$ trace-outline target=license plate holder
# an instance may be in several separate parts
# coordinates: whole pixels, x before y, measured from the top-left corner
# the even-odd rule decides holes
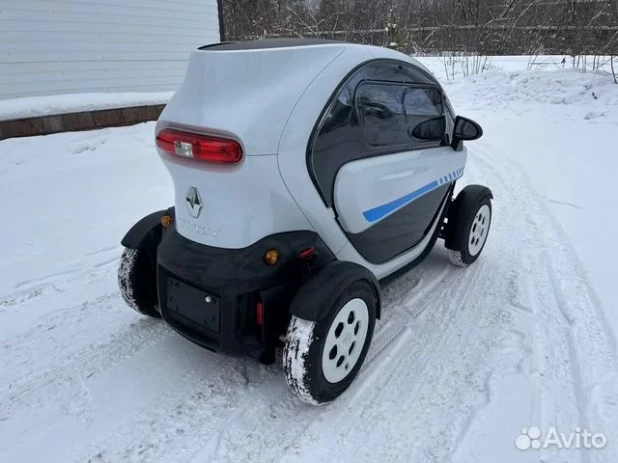
[[[187,284],[173,277],[168,276],[167,281],[167,309],[183,317],[200,326],[216,332],[220,332],[220,306],[221,302],[220,297]]]

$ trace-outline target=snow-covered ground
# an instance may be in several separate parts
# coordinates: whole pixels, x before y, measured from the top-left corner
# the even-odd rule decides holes
[[[365,367],[351,389],[331,406],[315,408],[303,404],[289,393],[279,366],[263,367],[250,360],[218,356],[196,346],[171,331],[162,322],[140,317],[124,305],[115,286],[121,236],[138,217],[172,203],[170,179],[155,155],[152,125],[0,141],[0,196],[2,207],[0,281],[0,462],[154,462],[295,461],[508,462],[618,462],[618,363],[615,334],[618,330],[615,292],[618,249],[613,242],[617,193],[612,184],[618,168],[618,88],[608,75],[547,66],[528,71],[525,59],[494,59],[490,70],[478,76],[443,82],[458,112],[481,122],[486,136],[470,145],[470,157],[463,183],[485,183],[495,191],[494,222],[483,257],[471,268],[452,267],[440,243],[423,265],[384,285],[385,305]],[[603,449],[516,449],[515,438],[532,425],[543,431],[603,433],[608,442]],[[425,59],[440,78],[444,76],[439,60]]]

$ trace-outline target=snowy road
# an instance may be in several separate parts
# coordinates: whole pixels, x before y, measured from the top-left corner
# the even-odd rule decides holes
[[[188,342],[157,321],[140,317],[124,305],[115,286],[121,236],[135,219],[171,203],[171,185],[153,150],[153,123],[128,128],[0,141],[0,195],[2,206],[0,281],[0,462],[229,462],[314,461],[489,462],[618,462],[618,363],[615,334],[618,328],[614,291],[618,252],[609,235],[617,221],[607,213],[615,208],[618,192],[608,189],[618,168],[618,88],[605,76],[582,75],[573,71],[529,72],[497,69],[477,78],[445,83],[458,112],[478,120],[485,127],[485,138],[471,144],[469,163],[462,183],[485,183],[494,190],[494,222],[483,257],[468,270],[451,266],[440,242],[425,264],[384,285],[384,308],[366,364],[351,390],[332,405],[313,409],[290,395],[279,366],[263,367],[250,360],[217,356]],[[514,441],[524,427],[572,433],[577,427],[607,436],[604,449],[517,449]]]

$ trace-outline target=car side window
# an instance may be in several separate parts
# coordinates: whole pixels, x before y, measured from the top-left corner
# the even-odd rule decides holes
[[[416,139],[412,134],[415,128],[420,124],[428,120],[436,118],[444,115],[444,109],[442,93],[435,88],[429,87],[410,87],[406,89],[404,97],[404,107],[406,114],[408,132],[412,140],[416,144],[421,144],[425,145],[427,141]],[[434,134],[438,138],[443,137],[444,133]],[[438,123],[435,127],[441,127]]]
[[[402,145],[408,144],[410,139],[407,133],[405,112],[403,104],[405,87],[400,85],[391,85],[368,83],[363,83],[358,87],[356,102],[362,124],[365,140],[371,145],[375,147]]]
[[[351,89],[344,87],[331,106],[328,112],[326,113],[321,125],[320,135],[325,136],[329,133],[345,127],[349,123],[354,116],[354,109]]]
[[[442,115],[443,111],[442,97],[439,91],[434,88],[406,88],[404,102],[404,107],[407,115],[434,117]]]
[[[413,129],[423,122],[444,115],[444,106],[441,92],[436,87],[422,86],[410,86],[398,84],[373,83],[365,82],[360,84],[357,91],[356,102],[365,140],[370,146],[378,148],[397,147],[413,149],[439,144],[439,142],[430,142],[416,138],[412,135]]]

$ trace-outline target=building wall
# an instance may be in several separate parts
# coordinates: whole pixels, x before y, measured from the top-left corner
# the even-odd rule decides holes
[[[0,99],[53,94],[107,92],[145,92],[174,90],[182,80],[189,54],[197,47],[219,41],[219,20],[217,0],[0,0]]]

